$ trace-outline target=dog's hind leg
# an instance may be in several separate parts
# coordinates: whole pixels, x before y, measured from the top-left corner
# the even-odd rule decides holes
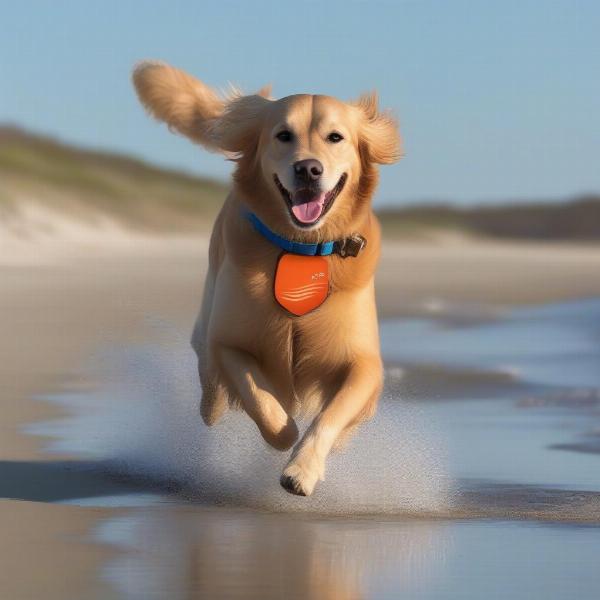
[[[294,444],[298,436],[298,430],[295,422],[286,412],[276,398],[275,393],[271,385],[264,375],[256,359],[247,352],[230,348],[223,348],[219,351],[220,363],[224,375],[239,397],[245,411],[256,423],[265,441],[278,450],[287,450]]]
[[[200,406],[200,411],[202,418],[206,425],[210,426],[216,423],[228,408],[228,395],[215,366],[209,355],[206,331],[206,323],[209,315],[203,314],[206,310],[206,295],[202,313],[196,323],[192,337],[192,345],[198,357],[198,370],[202,391]]]
[[[198,357],[198,370],[202,391],[200,406],[200,411],[202,418],[206,425],[210,426],[216,423],[228,408],[228,394],[219,376],[209,351],[208,334],[208,328],[214,299],[215,279],[215,273],[219,264],[218,245],[212,238],[209,253],[209,270],[205,282],[201,310],[194,327],[191,340],[191,344]],[[218,231],[219,217],[214,231]]]
[[[218,422],[227,409],[229,404],[227,391],[217,376],[204,367],[203,362],[199,360],[198,364],[198,368],[202,390],[202,394],[200,406],[200,413],[203,420],[206,425],[211,426]]]

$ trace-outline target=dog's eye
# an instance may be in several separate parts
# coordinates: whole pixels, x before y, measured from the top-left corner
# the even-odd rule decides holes
[[[279,141],[284,142],[290,142],[292,139],[292,133],[287,130],[283,130],[276,134],[276,137]]]
[[[342,135],[337,132],[332,132],[327,136],[327,140],[332,143],[338,143],[344,139]]]

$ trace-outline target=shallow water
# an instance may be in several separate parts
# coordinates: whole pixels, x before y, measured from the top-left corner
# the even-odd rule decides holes
[[[103,575],[125,598],[320,598],[324,599],[377,598],[585,598],[597,598],[599,582],[597,570],[600,529],[592,527],[569,527],[559,524],[518,523],[502,521],[457,521],[353,519],[344,521],[232,511],[228,509],[166,510],[162,507],[106,522],[98,531],[98,537],[111,543],[120,541],[125,552],[106,566]]]
[[[87,479],[81,489],[55,501],[127,508],[122,516],[102,522],[95,533],[98,539],[123,549],[100,573],[124,598],[253,598],[471,598],[494,597],[597,598],[600,594],[597,560],[600,552],[600,456],[595,451],[600,432],[600,300],[518,310],[490,321],[470,323],[449,318],[389,321],[381,323],[382,347],[387,366],[386,390],[376,419],[361,429],[346,450],[331,457],[326,478],[310,499],[291,497],[278,487],[278,476],[286,457],[266,447],[245,415],[230,415],[222,425],[207,431],[197,416],[198,387],[186,333],[162,328],[154,344],[99,351],[89,376],[100,382],[91,391],[74,390],[52,400],[68,407],[72,417],[27,427],[30,433],[55,436],[48,451],[69,451],[83,460],[63,466]]]

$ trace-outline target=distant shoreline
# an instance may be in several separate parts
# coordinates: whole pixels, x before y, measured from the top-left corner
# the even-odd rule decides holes
[[[591,194],[563,201],[508,203],[462,207],[446,204],[425,204],[383,209],[377,211],[383,226],[384,233],[391,237],[397,237],[423,230],[447,230],[500,239],[596,242],[600,242],[600,195]]]
[[[137,231],[188,233],[208,230],[227,194],[229,183],[157,166],[122,154],[81,148],[11,126],[0,124],[0,233],[8,217],[15,219],[24,205],[35,204],[83,221],[107,219]],[[504,239],[593,242],[600,242],[600,194],[591,194],[562,201],[517,202],[511,201],[489,205],[461,207],[450,203],[405,204],[392,208],[388,206],[377,209],[385,237],[395,239],[435,236],[438,232]]]

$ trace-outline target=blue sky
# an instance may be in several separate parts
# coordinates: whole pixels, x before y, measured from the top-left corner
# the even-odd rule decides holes
[[[209,154],[147,119],[136,100],[128,78],[133,63],[142,58],[159,58],[191,72],[213,86],[224,87],[230,80],[251,91],[271,81],[276,97],[302,92],[326,93],[350,100],[362,91],[377,88],[383,106],[392,108],[400,120],[407,155],[399,164],[383,168],[377,203],[449,200],[463,203],[555,198],[600,190],[600,1],[458,0],[287,2],[240,1],[68,2],[4,2],[0,17],[0,119],[88,146],[119,150],[162,164],[226,179],[231,167],[223,158]]]

